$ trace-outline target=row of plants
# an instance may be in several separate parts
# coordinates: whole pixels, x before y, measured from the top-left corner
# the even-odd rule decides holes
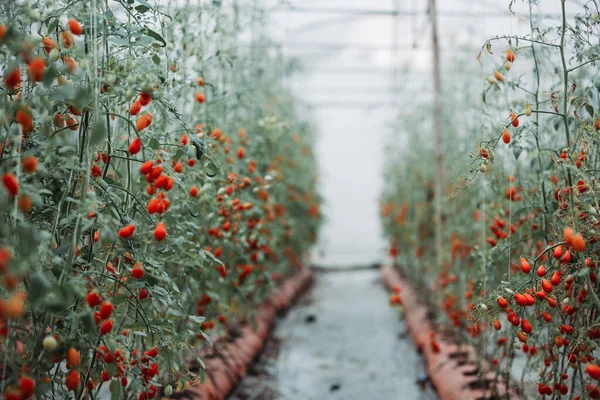
[[[434,143],[422,140],[423,131],[432,131],[432,107],[399,117],[398,130],[410,137],[407,141],[390,140],[385,173],[386,185],[381,195],[381,220],[390,245],[389,252],[409,282],[434,294],[422,300],[439,313],[436,320],[460,343],[476,347],[480,362],[486,358],[497,377],[489,385],[499,397],[499,383],[518,379],[524,398],[536,397],[580,399],[600,398],[600,362],[596,359],[600,328],[600,289],[597,282],[599,224],[598,181],[600,115],[598,66],[600,51],[598,44],[599,4],[593,0],[580,6],[561,0],[561,13],[555,17],[541,14],[537,1],[530,0],[523,9],[528,15],[529,35],[498,35],[486,41],[476,59],[465,60],[460,69],[483,68],[488,78],[475,83],[454,79],[444,87],[444,160],[446,166],[442,212],[443,246],[436,250],[434,238]],[[401,304],[401,294],[393,294],[390,303]]]
[[[281,81],[291,70],[269,41],[265,11],[256,5],[223,3],[219,0],[161,5],[142,0],[38,1],[0,2],[0,174],[2,178],[0,196],[0,398],[9,400],[33,398],[78,398],[147,399],[170,394],[204,378],[201,353],[214,339],[234,336],[238,325],[248,321],[279,280],[300,268],[304,254],[315,241],[321,218],[311,125],[297,114],[294,99]]]

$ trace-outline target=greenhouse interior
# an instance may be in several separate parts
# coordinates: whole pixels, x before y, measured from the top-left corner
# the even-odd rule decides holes
[[[596,271],[600,262],[600,68],[600,0],[0,0],[0,400],[139,400],[162,399],[213,400],[577,400],[600,399],[600,288]]]

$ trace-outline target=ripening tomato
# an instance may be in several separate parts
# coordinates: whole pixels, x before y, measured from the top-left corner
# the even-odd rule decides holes
[[[546,272],[545,267],[542,265],[540,265],[537,270],[537,274],[540,278],[541,277],[545,276]]]
[[[101,305],[99,313],[101,319],[109,319],[112,314],[113,310],[113,306],[111,302],[107,300]]]
[[[19,67],[14,67],[9,73],[5,74],[4,79],[5,86],[9,89],[13,90],[19,87],[21,83],[21,72]]]
[[[545,293],[551,293],[553,289],[553,285],[548,280],[544,279],[542,279],[542,289],[543,289]]]
[[[18,195],[19,191],[19,184],[16,178],[11,172],[4,174],[2,177],[2,182],[4,187],[10,196],[14,198]]]
[[[139,138],[137,137],[135,137],[130,143],[128,149],[129,153],[133,155],[137,154],[141,149],[141,142]]]
[[[135,226],[132,224],[130,224],[126,226],[120,229],[119,229],[118,233],[119,237],[120,237],[124,239],[131,237],[134,233],[135,229]]]
[[[151,100],[151,95],[145,92],[141,92],[140,95],[139,100],[142,106],[145,106],[149,104]]]
[[[139,100],[137,100],[131,105],[130,110],[130,115],[135,116],[140,112],[142,106]]]
[[[509,132],[507,131],[509,130],[504,129],[502,135],[502,139],[505,144],[509,144],[511,140],[511,137]]]
[[[24,156],[21,163],[22,169],[24,172],[29,173],[33,173],[36,171],[37,167],[37,158],[34,156]]]
[[[35,392],[35,387],[36,385],[34,380],[30,377],[26,376],[22,376],[19,380],[18,388],[21,395],[21,398],[27,399],[33,396]]]
[[[144,269],[141,263],[139,262],[137,262],[133,267],[132,272],[132,276],[137,279],[141,279],[144,275]]]
[[[93,308],[101,304],[102,301],[100,296],[98,292],[96,291],[90,291],[86,296],[86,303],[87,303],[89,307]]]
[[[543,319],[548,323],[552,321],[552,316],[547,312],[543,312],[542,315]]]
[[[98,165],[96,164],[95,163],[92,167],[91,172],[91,176],[94,177],[98,177],[102,176],[102,171]]]
[[[29,62],[28,69],[29,78],[34,82],[39,82],[41,81],[46,68],[45,60],[41,57],[37,57]]]
[[[524,332],[528,334],[532,332],[533,329],[530,323],[525,319],[524,318],[521,322],[521,326]]]
[[[508,301],[502,297],[498,297],[497,299],[497,303],[499,307],[504,309],[505,308],[508,306]]]
[[[578,234],[573,235],[571,242],[572,244],[573,249],[578,252],[582,252],[585,251],[586,247],[586,243],[582,235],[578,233]]]
[[[152,114],[148,113],[148,114],[143,115],[138,118],[136,124],[136,128],[139,132],[147,128],[151,124],[152,120]]]
[[[518,127],[519,125],[519,121],[516,114],[515,113],[511,113],[510,119],[513,127]]]
[[[106,319],[102,324],[100,328],[100,333],[101,335],[105,335],[112,331],[113,325],[112,321],[110,319]]]
[[[65,382],[66,387],[71,391],[73,391],[77,390],[80,384],[80,376],[78,371],[74,369],[73,369],[66,375]]]
[[[144,162],[140,168],[140,173],[145,174],[151,173],[151,172],[153,168],[153,160],[149,160],[145,162]]]
[[[596,365],[592,364],[591,364],[586,367],[586,371],[589,376],[595,380],[599,380],[600,378],[600,367]]]
[[[522,272],[527,274],[530,273],[531,267],[530,265],[524,257],[522,257],[520,258],[521,268]]]
[[[71,74],[75,74],[77,72],[78,68],[77,62],[72,58],[68,56],[63,57],[63,62],[65,66],[67,72]]]
[[[515,55],[513,51],[510,48],[506,53],[506,60],[512,63],[515,59]]]
[[[83,30],[80,24],[76,19],[72,18],[73,19],[69,19],[68,23],[69,29],[74,35],[81,35],[83,32]]]
[[[27,213],[31,211],[32,207],[32,201],[29,195],[23,194],[25,195],[20,195],[18,199],[18,207],[23,213]]]
[[[159,242],[165,239],[167,235],[166,228],[163,222],[159,222],[156,226],[154,231],[154,235],[155,239]]]
[[[18,108],[15,119],[21,126],[21,130],[23,135],[25,135],[34,130],[33,120],[30,111],[22,108]]]
[[[557,271],[555,271],[551,279],[551,281],[552,285],[556,286],[560,284],[561,280],[561,276],[559,272]]]
[[[80,362],[80,355],[79,351],[74,348],[70,348],[67,352],[67,360],[71,368],[74,369],[78,367]]]
[[[562,257],[563,253],[562,245],[558,245],[560,246],[555,247],[553,253],[553,254],[556,259],[560,259]]]

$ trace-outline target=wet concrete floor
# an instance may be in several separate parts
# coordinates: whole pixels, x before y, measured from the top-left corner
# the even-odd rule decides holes
[[[379,282],[379,271],[374,269],[319,273],[311,290],[277,324],[263,354],[231,396],[229,400],[272,400],[279,399],[302,400],[340,399],[349,400],[359,399],[430,400],[435,399],[435,393],[427,383],[422,361],[415,349],[396,310],[388,306],[388,294]]]

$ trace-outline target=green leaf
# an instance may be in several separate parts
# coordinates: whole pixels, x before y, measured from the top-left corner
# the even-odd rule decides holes
[[[144,13],[150,9],[150,7],[143,5],[139,5],[134,8],[140,13]]]
[[[199,316],[190,315],[189,318],[190,321],[199,326],[205,321],[205,317]]]
[[[58,18],[53,18],[51,22],[50,22],[48,26],[48,30],[49,32],[53,32],[57,29],[59,21]]]
[[[205,165],[206,172],[205,172],[208,177],[212,178],[216,176],[218,172],[219,169],[217,165],[212,161],[208,161]]]
[[[160,57],[156,54],[155,53],[152,57],[152,60],[155,65],[159,65],[160,63]]]
[[[124,394],[123,387],[120,381],[121,380],[112,380],[110,386],[111,400],[120,400],[124,399]],[[112,363],[108,365],[116,365],[116,363]]]
[[[114,363],[105,364],[105,368],[106,372],[108,372],[110,376],[114,376],[116,375],[118,371],[117,368],[117,364],[113,362]],[[112,391],[112,384],[111,386],[111,393]]]
[[[213,255],[212,252],[206,251],[207,250],[202,250],[203,253],[215,262],[223,266],[224,266],[223,262]]]
[[[183,150],[180,149],[179,148],[173,157],[173,160],[176,162],[180,160],[184,153]]]
[[[148,36],[158,41],[162,44],[162,47],[165,47],[167,43],[166,42],[162,36],[156,32],[145,26],[143,32]]]
[[[149,147],[153,150],[159,149],[158,148],[160,144],[156,138],[152,138],[149,143],[148,146]]]
[[[588,104],[586,104],[585,107],[587,112],[589,113],[590,117],[593,117],[594,115],[594,109],[592,105]]]
[[[143,387],[143,385],[141,381],[137,379],[131,381],[128,387],[128,390],[131,392],[135,392],[140,391]]]
[[[151,4],[144,0],[137,0],[140,5],[141,5],[148,8],[149,9],[153,8],[152,7]]]
[[[52,284],[49,280],[47,275],[41,272],[36,272],[30,275],[30,287],[28,299],[32,304],[36,304],[37,302],[41,300],[49,293],[52,288]]]
[[[106,137],[107,130],[106,128],[105,121],[101,117],[96,117],[93,124],[92,128],[92,132],[90,137],[89,146],[93,146],[103,141]]]
[[[82,326],[85,332],[93,332],[96,330],[96,326],[94,318],[92,312],[89,310],[85,310],[79,314],[78,317],[79,322],[80,326]]]
[[[49,392],[51,388],[51,385],[48,383],[39,383],[39,381],[36,385],[35,390],[36,396],[40,397]]]

